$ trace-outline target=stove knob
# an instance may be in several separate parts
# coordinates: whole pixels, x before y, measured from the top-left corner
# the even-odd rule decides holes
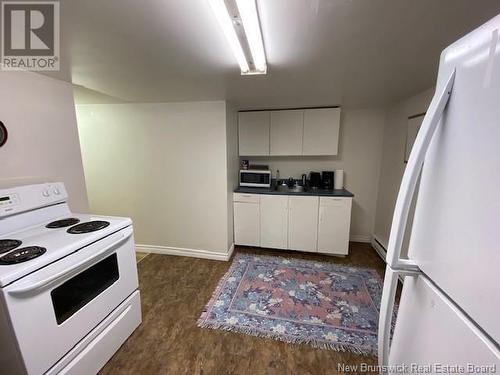
[[[50,193],[47,189],[42,191],[42,196],[47,197],[51,196],[50,195]]]
[[[60,190],[57,188],[56,187],[53,191],[54,194],[56,195],[60,195]]]

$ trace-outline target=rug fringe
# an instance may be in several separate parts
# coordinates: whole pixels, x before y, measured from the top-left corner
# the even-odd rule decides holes
[[[203,310],[197,322],[198,325],[207,318],[207,315],[209,311],[211,306],[216,300],[220,293],[222,288],[223,288],[225,281],[227,277],[227,274],[225,274],[218,284],[211,296],[208,303],[205,305]]]
[[[205,320],[210,309],[210,308],[217,299],[223,288],[226,281],[231,275],[233,271],[237,266],[236,260],[240,254],[233,255],[233,262],[230,267],[227,271],[222,277],[219,281],[209,300],[202,311],[200,316],[197,321],[198,325]]]
[[[276,340],[291,344],[308,344],[315,348],[321,349],[332,350],[340,352],[348,352],[360,355],[371,356],[377,355],[368,349],[364,349],[347,344],[323,342],[312,338],[289,337],[285,337],[279,333],[267,332],[258,331],[252,328],[235,326],[222,323],[202,322],[199,320],[197,324],[199,328],[205,328],[222,330],[230,332],[236,332],[250,335],[262,338],[267,338]]]

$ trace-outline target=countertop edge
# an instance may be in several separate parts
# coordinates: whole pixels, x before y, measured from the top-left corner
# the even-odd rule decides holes
[[[326,190],[322,189],[316,190],[312,190],[304,192],[284,192],[263,188],[238,187],[232,191],[235,193],[251,194],[268,195],[277,195],[300,196],[315,196],[336,197],[340,197],[353,198],[354,194],[345,189],[337,190]]]

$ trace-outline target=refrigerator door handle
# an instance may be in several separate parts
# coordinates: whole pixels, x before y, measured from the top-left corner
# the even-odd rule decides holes
[[[400,259],[401,249],[411,202],[428,147],[450,97],[452,91],[456,70],[454,69],[446,80],[440,91],[435,93],[423,121],[415,141],[404,173],[396,202],[388,245],[386,260],[387,264],[394,269],[418,271],[418,266],[411,260]]]
[[[394,270],[388,265],[386,268],[380,310],[379,324],[378,331],[378,361],[380,368],[380,374],[385,375],[388,373],[388,369],[391,331],[394,306],[398,280],[400,275],[411,276],[417,276],[421,273],[417,271],[408,271]]]

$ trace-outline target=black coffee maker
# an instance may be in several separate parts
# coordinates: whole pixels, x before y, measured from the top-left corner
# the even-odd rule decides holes
[[[309,175],[310,187],[314,189],[317,189],[322,187],[321,180],[321,175],[319,172],[315,172],[311,171]]]
[[[322,183],[322,187],[325,189],[333,190],[334,188],[334,172],[332,171],[322,171],[322,179],[321,177]]]

